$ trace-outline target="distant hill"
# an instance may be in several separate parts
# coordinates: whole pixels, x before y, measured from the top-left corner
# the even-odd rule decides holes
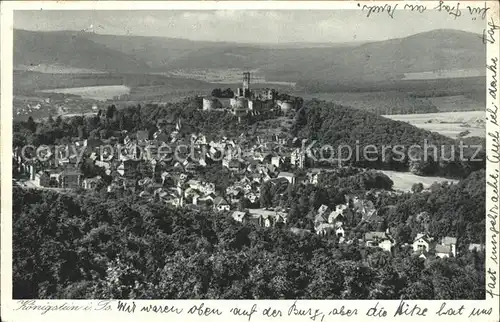
[[[127,53],[109,48],[84,37],[81,33],[64,31],[58,32],[38,32],[19,30],[15,30],[13,43],[14,47],[14,65],[35,66],[42,64],[45,65],[56,65],[93,70],[113,72],[149,72],[149,66],[143,61],[134,57],[133,53]]]
[[[421,33],[404,38],[364,44],[343,53],[341,57],[332,58],[333,63],[343,62],[337,71],[343,72],[349,69],[349,73],[359,77],[390,78],[400,78],[404,73],[469,68],[484,68],[484,63],[486,52],[477,35],[472,33],[454,30],[436,30],[428,32]],[[328,70],[327,65],[323,65],[326,69],[318,69],[319,74],[318,78],[328,79],[332,70]]]
[[[103,35],[79,32],[40,32],[15,30],[14,39],[14,62],[18,65],[47,64],[61,64],[69,67],[111,72],[134,73],[160,72],[178,69],[202,69],[225,68],[259,69],[265,76],[269,80],[294,82],[304,80],[335,84],[343,84],[353,82],[389,80],[399,80],[407,73],[441,70],[470,69],[484,69],[484,59],[486,52],[476,34],[462,31],[443,29],[418,34],[403,38],[360,44],[312,44],[308,47],[304,44],[277,45],[273,48],[270,44],[259,45],[217,42],[205,42],[156,37],[123,36]]]
[[[340,83],[354,81],[384,80],[401,79],[405,73],[470,68],[484,68],[485,47],[481,45],[476,34],[453,30],[435,30],[404,38],[363,44],[356,46],[342,46],[326,48],[303,48],[273,49],[249,47],[229,47],[202,49],[193,52],[173,62],[170,68],[200,68],[212,66],[215,68],[225,66],[229,68],[244,67],[260,68],[264,73],[275,80],[284,80],[297,81],[301,79],[328,81],[334,80]]]
[[[231,45],[231,43],[219,42],[197,41],[193,41],[185,39],[158,37],[130,36],[108,35],[103,35],[92,33],[81,33],[79,36],[110,49],[118,51],[133,56],[142,61],[152,68],[159,69],[164,69],[170,65],[173,61],[201,48],[206,48],[219,47]]]

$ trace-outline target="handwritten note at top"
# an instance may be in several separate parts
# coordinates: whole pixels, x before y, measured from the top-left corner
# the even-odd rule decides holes
[[[462,15],[467,16],[473,20],[480,19],[485,20],[487,13],[490,9],[485,2],[480,5],[474,6],[464,6],[457,2],[446,1],[440,0],[435,6],[429,7],[423,4],[404,4],[404,6],[399,6],[399,4],[369,5],[362,5],[358,3],[358,7],[360,7],[363,12],[366,12],[366,17],[369,17],[375,14],[385,14],[392,18],[394,18],[397,9],[405,11],[413,12],[420,15],[429,9],[435,11],[442,12],[443,14],[451,16],[455,19],[462,16]]]

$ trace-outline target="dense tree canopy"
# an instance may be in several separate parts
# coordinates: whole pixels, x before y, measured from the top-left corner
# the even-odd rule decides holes
[[[405,250],[397,250],[393,255],[374,249],[337,243],[335,238],[322,238],[314,234],[295,235],[286,228],[265,229],[251,224],[242,225],[225,216],[209,212],[196,212],[185,209],[173,209],[157,203],[146,203],[135,197],[103,199],[95,195],[76,195],[15,188],[13,210],[13,273],[15,298],[227,298],[236,299],[297,298],[364,299],[380,298],[478,299],[484,297],[484,253],[469,253],[466,249],[455,258],[439,260],[428,266]],[[441,187],[435,196],[418,194],[396,205],[397,211],[385,215],[392,221],[403,222],[407,219],[396,217],[419,198],[429,198],[431,214],[438,222],[435,233],[439,235],[462,229],[459,222],[448,225],[441,224],[453,210],[462,209],[463,205],[455,205],[455,194],[468,192],[476,197],[474,178],[456,187]],[[297,217],[294,221],[308,221],[302,215],[320,193],[311,191],[311,196],[303,194],[291,206]],[[470,235],[479,230],[482,218],[463,216],[459,211],[459,215]],[[289,193],[296,196],[292,188]]]

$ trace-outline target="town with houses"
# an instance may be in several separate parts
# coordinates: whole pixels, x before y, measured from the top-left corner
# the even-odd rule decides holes
[[[285,227],[296,234],[313,233],[323,236],[335,235],[340,243],[351,244],[355,240],[348,238],[349,226],[346,219],[354,213],[360,214],[361,222],[379,223],[383,221],[373,203],[362,196],[348,196],[343,204],[336,205],[334,209],[322,204],[316,211],[313,230],[288,227],[287,220],[289,209],[278,207],[272,209],[260,207],[260,188],[263,183],[310,184],[315,185],[322,174],[337,170],[310,168],[307,161],[313,151],[305,151],[299,146],[304,143],[280,134],[252,138],[244,133],[237,139],[225,138],[211,140],[202,133],[192,133],[187,137],[178,135],[183,127],[181,121],[160,119],[157,123],[157,130],[151,138],[146,130],[124,134],[123,142],[114,137],[105,140],[89,139],[73,142],[76,148],[73,154],[63,151],[54,152],[53,147],[37,152],[45,161],[24,159],[21,147],[14,149],[13,158],[18,175],[14,182],[24,188],[57,190],[63,192],[68,189],[79,189],[94,191],[105,186],[108,193],[120,190],[126,190],[148,200],[156,200],[175,207],[187,207],[193,210],[212,209],[222,216],[230,216],[236,221],[243,224],[251,222],[270,229],[277,227]],[[277,93],[274,89],[250,90],[250,73],[243,73],[243,87],[237,89],[234,97],[226,100],[213,97],[203,97],[203,110],[230,109],[233,114],[238,116],[247,113],[259,113],[275,109],[285,111],[295,108],[298,100],[277,100]],[[369,247],[376,247],[391,253],[395,247],[411,247],[415,254],[423,258],[457,256],[457,237],[449,236],[436,240],[424,232],[418,234],[412,244],[397,245],[390,231],[369,231],[356,243]],[[232,182],[224,191],[220,191],[215,183],[203,180],[199,174],[209,165],[217,165],[231,172]],[[102,175],[85,179],[78,164],[90,162],[112,181],[106,183]],[[131,176],[139,164],[150,171],[151,177]],[[177,151],[176,158],[167,158],[159,152],[168,147],[169,152]],[[469,249],[483,250],[483,244],[470,244]],[[175,131],[168,132],[165,126],[175,121]],[[295,170],[303,171],[305,176],[297,177]],[[243,199],[248,208],[241,207]]]

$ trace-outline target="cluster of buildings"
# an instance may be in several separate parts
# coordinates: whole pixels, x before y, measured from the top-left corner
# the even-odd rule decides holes
[[[346,240],[346,233],[347,229],[345,224],[353,218],[361,218],[359,222],[350,224],[358,225],[364,222],[378,225],[383,223],[384,219],[377,215],[377,211],[374,207],[371,201],[348,197],[350,199],[345,204],[337,205],[336,208],[330,211],[327,206],[323,205],[318,209],[315,221],[315,230],[317,234],[324,235],[333,233],[339,238],[339,242],[352,243],[352,240]],[[436,257],[445,258],[457,255],[457,238],[446,236],[437,241],[426,233],[418,233],[411,245],[402,245],[405,247],[411,247],[415,255],[425,259]],[[366,232],[360,242],[367,247],[376,247],[388,252],[392,252],[397,243],[390,232],[390,228],[383,231],[372,231]],[[477,244],[471,244],[468,250],[482,250],[483,245]],[[357,212],[361,217],[353,216]]]
[[[457,238],[451,237],[442,237],[439,241],[425,233],[419,233],[414,240],[412,247],[414,252],[419,254],[419,257],[426,259],[433,255],[440,258],[450,257],[450,255],[455,257],[457,253],[456,247],[457,243]]]
[[[14,115],[17,116],[30,115],[37,112],[41,110],[49,110],[52,108],[50,104],[51,102],[50,98],[33,98],[21,99],[18,97],[14,97],[13,103]]]
[[[297,180],[291,170],[298,167],[290,161],[295,150],[292,146],[297,141],[286,136],[273,134],[256,136],[243,135],[235,139],[222,138],[218,139],[210,138],[201,133],[181,134],[182,125],[180,120],[158,120],[155,132],[143,130],[131,133],[122,130],[105,140],[94,138],[82,140],[74,139],[65,151],[58,151],[62,148],[54,146],[38,152],[38,158],[31,160],[25,159],[21,148],[13,148],[14,165],[19,175],[28,177],[29,186],[39,188],[51,188],[101,190],[104,186],[108,192],[127,190],[145,198],[156,199],[176,207],[212,208],[218,211],[228,211],[236,209],[243,200],[249,207],[256,208],[260,205],[260,185],[269,180],[285,180],[293,184]],[[202,174],[206,167],[214,165],[230,173],[231,181],[225,191],[216,191],[215,184],[204,179]],[[170,154],[166,158],[159,152],[165,148],[169,151],[174,151],[181,146],[188,147],[176,155]],[[93,168],[89,176],[89,171],[82,172],[82,166],[85,162],[85,168]],[[175,121],[175,131],[172,126]]]
[[[81,172],[77,169],[60,168],[58,169],[41,170],[37,172],[35,171],[33,166],[31,166],[30,177],[34,182],[36,186],[41,187],[73,188],[78,188],[83,184],[82,180],[82,176]]]
[[[424,259],[439,258],[456,257],[457,253],[457,238],[453,237],[444,237],[437,241],[425,233],[418,233],[411,245],[403,245],[403,247],[411,247],[413,251],[414,255]],[[386,251],[391,252],[396,245],[395,241],[388,230],[384,232],[370,232],[366,233],[364,238],[367,247],[378,247]]]
[[[377,210],[371,201],[354,196],[346,196],[346,203],[337,205],[332,209],[325,205],[321,205],[316,211],[316,216],[314,220],[314,232],[321,236],[335,235],[340,243],[352,244],[354,240],[348,238],[347,233],[350,228],[358,227],[365,222],[376,226],[383,223],[384,219],[377,214]],[[457,238],[447,236],[437,240],[425,233],[418,233],[412,244],[405,244],[400,247],[410,247],[413,251],[414,255],[424,259],[453,257],[457,256]],[[397,244],[388,227],[385,231],[367,231],[358,242],[366,247],[380,248],[384,251],[392,253]],[[252,214],[248,213],[244,216],[242,212],[234,212],[233,215],[237,221],[243,221],[239,218],[252,218]],[[480,244],[469,244],[469,251],[479,251],[484,250],[484,245]],[[298,233],[311,233],[310,230],[291,228],[292,231]],[[273,212],[269,212],[269,216],[272,216]]]
[[[316,234],[323,236],[333,234],[338,238],[340,243],[349,242],[346,237],[347,226],[353,227],[364,222],[377,225],[383,223],[383,218],[377,215],[377,211],[370,200],[362,199],[356,196],[346,196],[346,203],[338,205],[333,209],[329,209],[328,205],[321,205],[317,211],[314,221],[314,226]],[[369,232],[365,237],[365,241],[367,241],[367,246],[379,246],[374,241]]]
[[[297,100],[284,99],[286,100],[278,99],[278,92],[274,89],[269,88],[257,89],[250,89],[251,76],[250,72],[245,72],[243,75],[243,80],[242,87],[237,88],[234,97],[227,99],[229,100],[212,97],[203,97],[203,110],[214,110],[229,109],[234,115],[239,117],[250,114],[254,115],[275,110],[285,112],[299,108]]]
[[[21,98],[16,96],[13,101],[14,116],[21,118],[32,116],[37,118],[55,114],[62,115],[69,113],[74,114],[87,114],[91,112],[96,112],[98,109],[99,102],[94,100],[72,95],[56,93],[38,93],[43,97],[33,97]]]
[[[121,149],[124,154],[112,155],[101,151],[99,147],[103,144],[119,144],[112,138],[108,140],[88,139],[75,143],[85,150],[83,162],[90,162],[102,170],[104,176],[98,175],[91,178],[85,178],[78,166],[76,156],[54,158],[50,158],[50,151],[43,157],[49,161],[43,163],[23,162],[20,158],[19,149],[14,149],[14,156],[20,169],[29,174],[30,181],[37,187],[78,188],[93,190],[100,186],[106,187],[108,193],[121,189],[131,191],[141,197],[150,200],[158,200],[174,207],[188,207],[194,210],[211,209],[222,214],[229,215],[236,221],[242,223],[251,223],[270,228],[287,226],[289,209],[280,208],[270,209],[260,208],[260,191],[262,183],[272,181],[294,184],[298,181],[293,173],[282,169],[297,169],[299,164],[291,163],[292,157],[297,150],[292,148],[283,156],[276,154],[272,149],[272,143],[267,149],[260,138],[251,143],[243,138],[237,141],[229,139],[209,140],[202,134],[192,134],[189,138],[200,158],[187,157],[183,162],[176,160],[166,161],[144,158],[137,160],[137,147],[152,146],[160,146],[168,143],[186,143],[185,139],[179,138],[177,130],[168,135],[160,125],[157,131],[150,137],[146,131],[139,131],[134,134],[127,134],[123,140]],[[341,243],[351,244],[353,240],[348,234],[349,230],[367,222],[373,227],[384,223],[372,201],[349,195],[344,202],[331,209],[326,205],[321,205],[316,211],[314,222],[314,233],[323,236],[335,235]],[[424,259],[437,257],[443,258],[457,255],[457,239],[453,237],[444,237],[438,241],[423,233],[417,235],[412,244],[403,246],[412,248],[415,254]],[[216,184],[203,179],[197,172],[212,163],[218,163],[229,171],[234,179],[223,192],[217,189]],[[385,231],[369,231],[358,241],[367,247],[376,247],[391,253],[397,244],[388,229]],[[303,183],[316,184],[321,171],[308,171]],[[128,176],[141,164],[150,170],[150,176]],[[215,161],[217,152],[236,150],[237,146],[245,148],[237,154],[229,153]],[[484,246],[480,244],[470,244],[469,249],[483,250]],[[309,233],[312,231],[291,227],[292,232]],[[242,200],[247,207],[241,207]],[[176,129],[180,129],[180,122]]]
[[[284,227],[287,223],[288,213],[287,209],[278,208],[274,209],[249,209],[242,211],[234,211],[232,214],[232,218],[236,221],[244,224],[252,222],[262,227]]]
[[[59,155],[56,159],[54,150],[49,149],[45,149],[37,151],[38,157],[31,160],[26,160],[21,148],[13,148],[13,165],[17,173],[28,175],[28,182],[33,186],[41,188],[45,187],[71,189],[75,189],[84,186],[85,180],[79,166],[77,164],[77,159],[76,155],[72,157],[64,156]],[[84,148],[87,144],[87,140],[76,143],[78,147]]]

